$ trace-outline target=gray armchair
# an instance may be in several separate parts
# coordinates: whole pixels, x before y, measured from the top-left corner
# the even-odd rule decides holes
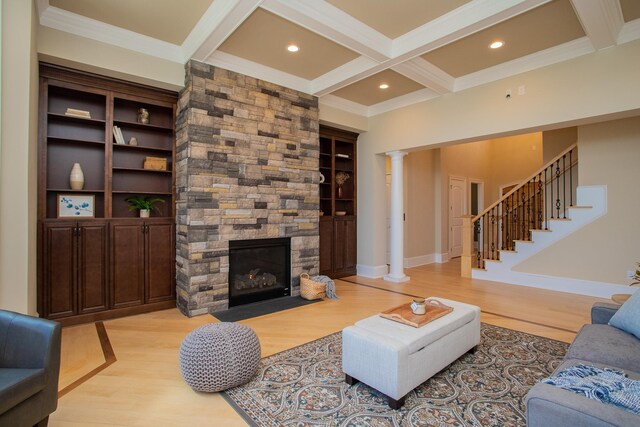
[[[47,426],[49,416],[57,407],[58,382],[60,366],[61,332],[60,324],[47,320],[28,316],[8,311],[0,310],[0,426],[20,427],[25,426]]]

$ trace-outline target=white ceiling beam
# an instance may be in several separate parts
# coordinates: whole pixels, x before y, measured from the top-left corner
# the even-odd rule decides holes
[[[205,61],[208,56],[212,54],[261,3],[263,0],[216,0],[210,6],[198,22],[182,44],[183,62],[185,62],[192,58],[201,61]]]
[[[353,113],[361,116],[368,117],[369,115],[369,108],[366,106],[359,103],[355,102],[333,95],[328,94],[320,97],[319,98],[320,109],[324,105],[335,108],[341,110]]]
[[[418,57],[391,67],[395,71],[417,82],[439,94],[442,94],[453,91],[455,78],[429,62],[420,57]]]
[[[438,48],[532,9],[550,1],[548,0],[474,0],[440,17],[397,38],[393,42],[393,58],[403,58],[407,59],[418,56]]]
[[[315,79],[311,83],[311,93],[317,96],[322,96],[331,92],[336,85],[344,85],[345,81],[349,79],[344,76],[357,76],[364,72],[368,72],[372,69],[376,67],[379,63],[367,57],[361,56],[341,66],[334,69]]]
[[[591,41],[593,47],[597,50],[616,45],[616,43],[620,32],[624,24],[624,21],[619,0],[601,0],[597,1],[589,0],[571,0],[574,9],[580,21],[585,32]]]
[[[266,81],[306,93],[311,94],[311,84],[309,80],[242,58],[221,51],[217,51],[207,57],[205,63]]]
[[[640,39],[640,18],[632,21],[625,23],[618,37],[617,43],[621,44]]]
[[[391,40],[385,36],[347,14],[341,10],[322,0],[303,1],[289,0],[265,0],[260,6],[268,11],[273,13],[339,44],[355,52],[379,62],[388,59],[391,55]]]
[[[115,46],[174,62],[183,63],[183,56],[180,46],[144,35],[112,25],[51,6],[49,6],[40,12],[40,25]],[[38,3],[38,7],[44,6]]]

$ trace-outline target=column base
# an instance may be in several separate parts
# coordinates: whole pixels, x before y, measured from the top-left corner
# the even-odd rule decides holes
[[[399,283],[406,282],[410,280],[410,277],[403,274],[401,276],[385,275],[383,279],[386,281],[394,282]]]

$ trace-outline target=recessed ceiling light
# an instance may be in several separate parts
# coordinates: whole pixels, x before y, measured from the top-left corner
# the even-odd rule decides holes
[[[287,49],[290,52],[297,52],[299,51],[299,47],[297,45],[293,44],[292,44],[288,46]]]
[[[385,89],[389,88],[389,85],[385,83],[381,84],[379,86],[380,89]]]
[[[497,40],[493,42],[488,46],[492,49],[497,49],[503,46],[504,44],[504,42],[500,40]]]

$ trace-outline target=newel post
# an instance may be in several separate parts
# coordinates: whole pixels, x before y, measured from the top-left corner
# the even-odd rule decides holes
[[[471,278],[473,249],[473,225],[472,221],[475,216],[473,215],[464,215],[462,218],[462,244],[461,267],[461,276],[464,277]]]

